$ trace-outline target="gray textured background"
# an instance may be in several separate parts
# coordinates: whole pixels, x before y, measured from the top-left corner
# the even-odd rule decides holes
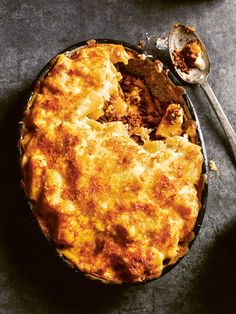
[[[0,228],[0,313],[133,313],[236,313],[236,179],[235,168],[230,158],[226,138],[204,95],[197,87],[188,89],[198,113],[206,143],[209,159],[215,159],[219,169],[219,174],[211,172],[207,212],[199,235],[189,253],[179,265],[169,273],[155,282],[135,287],[113,287],[103,286],[83,280],[79,275],[70,272],[60,263],[35,226],[22,193],[18,186],[17,154],[15,149],[17,129],[17,122],[20,118],[27,93],[33,80],[38,72],[51,57],[61,50],[79,41],[91,38],[111,38],[124,40],[134,44],[150,35],[159,36],[165,34],[176,21],[194,25],[205,42],[212,59],[213,67],[209,80],[231,122],[236,130],[236,111],[235,104],[236,94],[235,77],[236,67],[235,60],[236,0],[157,1],[140,0],[80,1],[52,1],[48,0],[22,1],[0,0],[0,100],[1,146],[0,161],[1,193]]]

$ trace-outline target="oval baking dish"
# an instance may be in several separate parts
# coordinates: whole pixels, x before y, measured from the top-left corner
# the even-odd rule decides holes
[[[106,107],[103,107],[101,114],[101,108],[94,113],[90,111],[84,119],[89,119],[85,122],[89,124],[89,128],[96,129],[97,139],[99,142],[101,132],[112,134],[112,141],[117,138],[117,131],[121,138],[128,142],[127,154],[125,149],[116,161],[116,167],[113,167],[113,174],[120,169],[125,169],[126,176],[129,178],[127,182],[128,186],[123,189],[122,195],[128,195],[127,199],[134,197],[134,202],[129,201],[132,206],[127,208],[126,196],[123,197],[115,202],[118,209],[115,218],[112,212],[106,213],[106,225],[101,225],[102,220],[98,223],[93,216],[96,211],[96,220],[102,209],[97,210],[96,205],[102,196],[103,186],[101,181],[98,181],[100,175],[97,169],[94,176],[91,163],[88,167],[87,173],[84,177],[81,173],[85,170],[85,164],[79,174],[75,174],[78,170],[68,151],[68,156],[64,164],[60,166],[60,171],[67,167],[66,176],[54,175],[49,179],[44,169],[45,165],[44,161],[37,159],[36,163],[30,164],[32,157],[27,150],[32,143],[31,135],[33,139],[35,133],[40,132],[40,127],[36,129],[30,120],[31,116],[27,113],[36,105],[31,106],[36,97],[40,97],[45,91],[45,86],[39,86],[50,72],[56,75],[58,70],[63,69],[63,65],[59,65],[58,68],[54,67],[57,55],[44,67],[37,77],[33,86],[29,99],[25,113],[23,127],[22,127],[20,148],[21,152],[21,160],[23,172],[23,181],[27,197],[28,197],[30,206],[43,233],[55,247],[57,252],[71,268],[81,271],[87,276],[93,279],[97,279],[106,283],[141,283],[157,279],[165,274],[175,267],[184,256],[192,244],[198,233],[203,219],[207,201],[207,158],[202,134],[196,112],[191,101],[183,89],[179,99],[180,106],[172,101],[166,101],[164,112],[161,117],[152,113],[148,118],[148,122],[145,122],[149,127],[144,128],[142,124],[137,128],[137,119],[141,119],[139,115],[135,113],[130,119],[130,114],[122,115],[122,119],[115,113],[110,103],[106,102]],[[195,219],[191,218],[186,210],[186,206],[180,203],[177,208],[177,213],[173,214],[171,225],[175,223],[175,227],[170,226],[162,232],[161,238],[155,228],[148,230],[148,242],[152,238],[152,242],[153,255],[144,258],[141,252],[145,247],[139,245],[142,241],[138,234],[134,234],[132,239],[132,230],[137,229],[137,224],[132,227],[130,222],[136,214],[133,212],[139,212],[140,216],[136,215],[142,219],[147,223],[143,228],[150,228],[146,226],[151,225],[150,218],[159,222],[159,216],[164,218],[160,220],[160,224],[165,223],[165,213],[167,209],[173,205],[168,204],[177,199],[176,194],[182,200],[181,196],[184,192],[179,193],[178,188],[172,185],[170,177],[163,174],[161,178],[158,174],[155,178],[160,178],[160,183],[157,191],[156,182],[153,183],[152,189],[158,203],[158,199],[162,199],[166,188],[166,193],[164,198],[158,206],[161,208],[159,214],[156,214],[155,209],[149,201],[144,197],[146,203],[142,203],[138,200],[139,190],[144,188],[141,186],[147,183],[148,178],[140,175],[143,170],[141,165],[134,164],[133,158],[140,155],[140,145],[147,145],[149,151],[150,163],[153,158],[153,148],[152,135],[156,142],[163,143],[169,142],[168,151],[173,148],[173,154],[179,154],[178,148],[187,136],[191,140],[187,143],[193,143],[195,148],[198,144],[201,148],[202,160],[202,167],[200,176],[198,180],[197,187],[195,187],[197,198],[200,205],[200,209]],[[178,81],[170,71],[158,61],[145,57],[145,51],[135,46],[120,41],[104,39],[93,41],[85,41],[72,46],[66,49],[59,54],[73,59],[76,54],[88,45],[92,47],[97,44],[100,45],[120,45],[124,47],[126,53],[134,58],[134,64],[129,65],[118,64],[119,72],[123,75],[116,80],[121,81],[123,97],[126,101],[130,101],[131,106],[139,106],[143,100],[142,97],[148,101],[150,97],[149,93],[155,94],[154,86],[152,80],[153,76],[151,75],[146,79],[144,71],[138,64],[144,62],[149,67],[148,72],[154,69],[167,76],[169,86],[176,86],[176,94],[182,90],[178,86]],[[81,244],[81,238],[78,233],[74,233],[75,226],[70,223],[71,213],[68,213],[70,207],[71,212],[74,212],[74,204],[83,203],[86,198],[90,212],[87,211],[83,219],[86,221],[87,217],[93,221],[93,233],[96,224],[96,239],[90,236],[90,229],[86,234],[89,234],[84,246],[79,252],[80,255],[83,254],[87,257],[82,262],[78,263],[73,250],[74,236]],[[159,249],[161,244],[168,242],[168,237],[175,233],[179,234],[177,221],[181,218],[182,220],[191,221],[194,226],[191,230],[185,231],[185,236],[179,239],[178,246],[182,252],[172,257],[164,257],[164,252],[168,252],[169,255],[171,244],[163,250]],[[38,146],[46,155],[51,156],[46,162],[48,169],[51,171],[55,164],[59,163],[55,158],[61,158],[62,153],[67,156],[67,151],[62,151],[60,145],[65,145],[59,143],[57,147],[50,148],[51,142],[45,139],[44,135],[40,135],[37,140],[37,144],[34,148],[38,155]],[[58,204],[51,205],[58,201],[56,194],[59,189],[57,184],[52,180],[57,180],[58,184],[63,180],[70,185],[70,193],[64,189],[60,196],[63,194],[63,204],[67,204],[65,212],[61,210],[59,219],[58,211],[55,215],[55,208],[58,208]],[[134,169],[140,178],[141,182],[137,188],[137,184],[130,185],[131,180],[126,171],[130,168]],[[79,141],[75,136],[74,131],[70,131],[73,136],[64,136],[63,143],[67,142],[67,150],[74,145],[74,141]],[[153,270],[151,261],[156,253],[163,266],[161,270]],[[28,195],[33,195],[32,188],[32,180],[35,186],[44,185],[44,192],[40,191],[40,195],[36,193],[34,198]],[[59,105],[56,101],[52,102],[48,106],[48,101],[44,102],[44,106],[45,110],[57,110]],[[185,130],[179,134],[175,133],[174,135],[170,132],[176,132],[172,126],[181,124],[181,128],[186,123]],[[97,89],[98,83],[95,81],[91,81],[87,76],[82,79],[88,86],[94,85]],[[112,153],[116,154],[119,145],[123,145],[121,141],[113,145],[110,140],[109,147],[113,147]],[[88,227],[87,222],[80,222],[80,234],[84,234]],[[64,97],[52,85],[46,89],[50,89],[50,96],[58,92],[59,97]],[[88,155],[99,154],[99,147],[86,151]],[[50,195],[50,206],[45,204],[42,193]],[[75,191],[72,187],[76,185],[82,176],[84,183]],[[81,73],[73,68],[69,70],[70,75],[81,76]],[[102,162],[99,163],[100,174],[108,171],[106,166],[102,167]],[[108,182],[116,185],[120,177],[124,181],[124,175]],[[47,216],[41,214],[39,208],[47,207]],[[130,92],[129,84],[135,80],[135,88]],[[87,183],[88,174],[89,172],[89,190],[83,190]],[[106,141],[101,139],[102,146],[107,144],[110,138],[106,138]],[[92,271],[87,271],[90,266],[85,263],[90,259]],[[110,193],[112,199],[115,195],[112,186]],[[125,132],[130,132],[129,135],[132,140],[127,139]],[[90,136],[87,131],[83,131],[85,135],[85,139]],[[177,138],[178,134],[178,144],[173,142],[172,138]],[[109,221],[115,221],[115,224],[108,227]],[[120,52],[116,52],[115,57],[120,59]],[[124,105],[120,104],[120,110],[126,110]],[[98,258],[104,253],[102,263]],[[94,197],[98,190],[99,197],[95,199]],[[143,91],[153,90],[146,95]],[[181,177],[181,170],[180,168],[177,177]],[[166,132],[166,123],[169,122],[169,127]],[[143,86],[143,81],[148,82],[147,86]],[[128,155],[131,150],[133,154],[132,158]],[[109,172],[105,177],[113,177]],[[93,58],[94,54],[90,53],[89,58]],[[97,98],[93,95],[93,100],[95,103]],[[121,193],[120,184],[117,192]],[[48,125],[48,135],[50,132],[50,125]],[[142,165],[142,161],[146,166],[144,159],[140,159]],[[72,236],[71,229],[73,229],[73,239],[71,240]],[[119,123],[119,133],[116,128]],[[40,173],[34,180],[35,174]],[[155,123],[158,122],[155,127],[151,128]],[[179,136],[186,132],[186,136]],[[93,252],[90,250],[90,246],[93,247]],[[192,163],[190,156],[188,162]],[[186,200],[188,197],[188,192],[186,192]],[[60,115],[60,110],[55,114]],[[165,144],[160,144],[159,149]],[[185,191],[186,186],[183,186],[183,191]],[[96,119],[96,123],[90,121]],[[126,129],[120,124],[126,125]],[[194,125],[194,131],[190,126]],[[194,156],[194,150],[190,152]],[[141,96],[134,94],[138,92]],[[159,172],[163,172],[159,167]],[[151,100],[151,106],[154,106]],[[65,123],[62,122],[59,127]],[[146,172],[149,173],[150,178],[152,173]],[[44,182],[50,182],[48,185]],[[128,219],[127,225],[125,219]],[[111,268],[113,273],[109,272]],[[183,181],[181,178],[178,182]],[[115,100],[117,106],[118,101]],[[74,122],[76,125],[80,123]],[[92,142],[90,141],[90,149]],[[114,160],[110,160],[111,164]],[[106,192],[106,196],[110,194]],[[169,202],[167,205],[167,197]],[[62,228],[62,224],[66,226]],[[47,111],[44,114],[46,117]],[[163,164],[166,162],[163,159]],[[146,216],[143,216],[144,211]],[[108,124],[110,128],[108,131]],[[94,206],[94,199],[96,201]],[[130,143],[133,141],[135,144]],[[129,90],[129,96],[127,90]],[[160,125],[165,127],[164,129]],[[121,88],[119,84],[119,89]],[[130,176],[132,176],[129,171]],[[102,174],[101,177],[104,178]],[[127,189],[129,190],[127,194]],[[105,205],[109,207],[110,205]],[[99,266],[94,266],[96,264]]]

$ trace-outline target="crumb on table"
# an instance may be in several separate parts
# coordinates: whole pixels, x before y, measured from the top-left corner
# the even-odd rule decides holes
[[[209,166],[211,171],[214,171],[219,172],[219,171],[214,160],[209,160]]]

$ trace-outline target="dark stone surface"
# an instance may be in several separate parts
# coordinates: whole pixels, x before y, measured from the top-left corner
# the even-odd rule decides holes
[[[219,169],[219,174],[211,172],[210,179],[208,207],[200,233],[189,253],[180,264],[169,273],[157,281],[137,287],[111,287],[89,282],[69,271],[60,263],[35,226],[22,193],[18,186],[19,176],[17,166],[18,157],[16,150],[17,126],[30,85],[38,72],[51,57],[61,50],[79,41],[91,38],[109,38],[120,39],[135,44],[140,40],[152,35],[159,36],[165,34],[176,21],[196,26],[210,53],[213,65],[209,80],[234,128],[236,129],[236,111],[235,106],[236,92],[234,79],[236,70],[235,57],[235,32],[236,0],[200,1],[167,0],[93,1],[50,1],[42,0],[34,1],[0,0],[0,92],[1,150],[0,159],[1,191],[0,232],[0,313],[112,313],[119,314],[133,313],[235,313],[236,302],[236,172],[230,156],[226,138],[203,93],[196,87],[187,87],[199,116],[206,143],[209,159],[214,159]]]

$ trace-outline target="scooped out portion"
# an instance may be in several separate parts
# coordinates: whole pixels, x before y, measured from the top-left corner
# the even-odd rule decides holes
[[[197,145],[196,126],[185,109],[183,98],[184,88],[174,85],[159,61],[152,61],[121,45],[107,44],[98,44],[94,40],[85,47],[78,49],[71,54],[61,54],[54,59],[50,70],[46,76],[39,81],[25,111],[23,132],[21,141],[23,182],[26,195],[32,201],[34,214],[43,232],[54,244],[57,250],[69,264],[90,276],[108,282],[118,283],[125,282],[141,282],[159,277],[166,266],[174,263],[188,251],[188,245],[194,236],[193,230],[201,206],[200,201],[199,184],[201,179],[202,161],[201,147]]]

